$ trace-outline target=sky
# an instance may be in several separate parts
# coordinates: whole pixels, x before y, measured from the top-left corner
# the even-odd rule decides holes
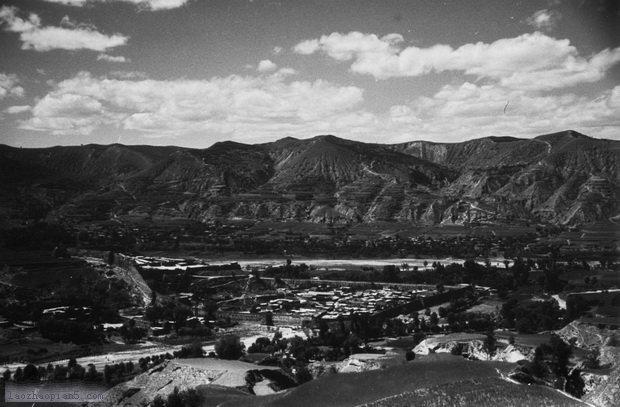
[[[620,0],[452,0],[1,0],[0,9],[0,144],[27,147],[112,143],[170,145],[205,148],[219,141],[230,140],[250,144],[274,141],[285,137],[308,138],[324,134],[371,143],[399,143],[419,140],[454,142],[489,136],[529,137],[571,129],[593,137],[620,140]]]

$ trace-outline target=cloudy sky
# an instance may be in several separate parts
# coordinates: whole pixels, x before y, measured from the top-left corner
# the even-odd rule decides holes
[[[571,128],[594,137],[620,140],[620,9],[618,0],[454,0],[2,0],[0,8],[0,143],[26,147],[96,143],[179,145],[203,148],[223,139],[256,144],[285,137],[307,138],[324,133],[361,141],[393,143],[414,140],[453,142],[493,135],[529,137]]]

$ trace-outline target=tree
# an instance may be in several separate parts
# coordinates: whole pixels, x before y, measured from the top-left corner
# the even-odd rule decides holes
[[[121,336],[125,342],[130,344],[138,342],[141,339],[146,335],[146,329],[142,328],[136,326],[135,320],[131,319],[127,325],[124,324],[121,328],[120,331]]]
[[[9,368],[7,368],[3,373],[3,377],[5,381],[9,381],[11,376],[11,372]]]
[[[423,317],[420,322],[420,329],[422,332],[426,332],[428,329],[428,327],[425,319]]]
[[[257,353],[262,352],[271,353],[275,350],[269,338],[265,337],[260,337],[256,339],[255,343],[251,345],[248,349],[248,353]]]
[[[295,378],[298,384],[301,384],[312,380],[312,375],[309,370],[305,366],[301,365],[299,365],[295,367]]]
[[[215,345],[215,350],[218,356],[223,359],[234,360],[238,359],[242,356],[243,352],[243,347],[240,341],[239,336],[235,335],[225,335],[219,339]]]
[[[37,368],[34,364],[27,364],[23,371],[23,380],[28,381],[37,381],[40,379],[39,372]]]
[[[14,381],[19,382],[23,380],[24,376],[23,369],[20,367],[18,367],[13,375]]]
[[[423,341],[425,339],[426,335],[422,332],[415,332],[413,336],[414,344],[416,345]]]
[[[534,358],[531,367],[532,373],[536,376],[541,378],[544,377],[546,371],[546,367],[544,363],[544,353],[541,347],[539,346],[535,348]]]
[[[151,407],[166,407],[166,402],[160,394],[156,395],[151,404]]]
[[[352,354],[359,352],[361,341],[358,336],[352,333],[347,337],[343,343],[343,346],[345,350],[345,354],[349,355]]]
[[[95,365],[91,363],[91,364],[88,365],[88,369],[84,377],[86,381],[96,381],[98,377],[98,373]]]
[[[60,365],[55,365],[53,376],[54,381],[55,380],[63,380],[67,378],[68,369],[66,366]]]
[[[183,400],[179,390],[178,387],[174,387],[174,388],[173,392],[168,395],[166,405],[168,407],[184,407]]]
[[[113,372],[111,366],[106,364],[104,367],[104,381],[109,384],[112,382],[112,376]]]
[[[183,358],[199,358],[204,357],[204,351],[202,347],[202,343],[199,341],[195,341],[190,344],[183,346],[180,351],[174,352],[178,357]]]
[[[436,312],[432,312],[430,316],[430,325],[433,326],[437,326],[439,321],[438,316]]]
[[[581,371],[578,369],[573,369],[573,371],[568,375],[565,386],[565,391],[577,398],[581,398],[585,393],[584,389],[585,385],[584,381],[581,376]]]
[[[85,375],[86,371],[81,365],[77,364],[70,369],[69,370],[69,378],[72,379],[83,379]]]
[[[496,343],[496,339],[492,330],[489,330],[484,341],[484,347],[489,356],[493,356],[495,353],[497,348]]]
[[[571,346],[566,343],[556,334],[552,334],[548,344],[543,345],[543,351],[552,355],[552,368],[557,375],[561,377],[568,377],[568,362],[572,352]]]
[[[406,353],[406,358],[407,362],[411,361],[415,359],[415,354],[412,350],[408,350]]]
[[[38,375],[40,380],[44,380],[47,379],[47,371],[45,367],[41,366],[40,365],[37,369],[38,371]]]
[[[456,344],[450,351],[451,354],[457,356],[461,356],[463,351],[462,347],[463,348],[461,343],[456,343]]]

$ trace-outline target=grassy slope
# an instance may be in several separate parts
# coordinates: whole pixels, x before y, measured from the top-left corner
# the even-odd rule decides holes
[[[370,405],[374,406],[436,405],[442,406],[463,405],[568,405],[583,405],[549,389],[533,386],[518,385],[499,379],[499,371],[506,373],[513,365],[496,362],[473,362],[449,355],[432,355],[427,358],[417,360],[408,364],[387,369],[355,374],[340,374],[321,378],[284,393],[270,396],[249,398],[221,404],[223,406],[330,406],[351,406]],[[526,403],[519,402],[526,399]]]

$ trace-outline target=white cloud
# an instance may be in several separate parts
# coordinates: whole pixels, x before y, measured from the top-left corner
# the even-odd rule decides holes
[[[276,70],[277,69],[277,65],[271,61],[269,60],[261,60],[258,65],[257,67],[257,71],[262,72],[272,72]]]
[[[31,118],[21,123],[21,128],[42,131],[48,131],[54,134],[87,134],[103,126],[114,126],[121,129],[140,131],[147,134],[172,136],[196,133],[216,134],[243,137],[274,135],[279,131],[286,131],[297,136],[312,134],[320,128],[360,122],[364,117],[364,112],[352,112],[363,100],[363,90],[352,86],[337,86],[325,81],[287,81],[288,76],[277,72],[272,75],[256,77],[232,76],[207,80],[186,80],[160,81],[147,79],[132,80],[97,78],[88,73],[83,73],[59,83],[33,106]]]
[[[10,96],[17,97],[22,97],[24,94],[24,88],[18,85],[19,81],[16,75],[12,74],[8,74],[0,73],[0,99]]]
[[[4,112],[8,114],[17,114],[29,111],[31,110],[31,107],[27,105],[14,105],[16,106],[11,106],[5,109]]]
[[[297,73],[299,72],[294,69],[289,67],[279,68],[278,71],[273,75],[285,76],[289,76],[299,74]]]
[[[129,80],[144,79],[148,79],[148,75],[144,72],[138,71],[133,71],[115,70],[117,71],[112,71],[108,74],[110,78],[116,79]]]
[[[19,33],[23,49],[39,51],[48,51],[56,49],[73,50],[87,49],[102,52],[126,44],[128,37],[119,34],[107,35],[99,32],[91,26],[85,25],[78,25],[65,18],[61,22],[64,27],[42,26],[41,21],[38,15],[31,13],[26,20],[17,16],[18,11],[16,7],[3,6],[0,10],[0,24],[6,31]]]
[[[122,2],[134,4],[141,9],[157,11],[158,10],[167,10],[181,7],[188,3],[191,0],[111,0],[115,2]],[[43,0],[52,3],[57,3],[72,6],[77,6],[79,7],[87,5],[91,5],[97,3],[101,3],[112,2],[109,0]]]
[[[555,10],[542,9],[537,11],[531,16],[526,19],[526,23],[531,26],[538,30],[549,31],[553,29],[561,18],[561,13]]]
[[[459,86],[446,85],[431,97],[420,97],[407,104],[394,106],[390,110],[387,121],[383,126],[390,131],[394,141],[405,141],[415,139],[430,139],[442,141],[462,141],[473,137],[496,136],[532,136],[567,129],[574,129],[583,133],[599,137],[618,138],[620,127],[620,86],[604,92],[594,99],[569,93],[561,95],[545,95],[535,92],[510,89],[496,86],[465,83]]]
[[[103,60],[107,62],[120,63],[130,62],[128,60],[128,59],[123,56],[116,56],[105,54],[100,54],[97,56],[97,60]]]
[[[283,48],[279,46],[275,46],[272,50],[272,54],[275,55],[279,55],[283,52]]]
[[[351,32],[347,34],[336,33],[301,42],[293,48],[296,53],[306,55],[321,52],[338,61],[353,61],[350,68],[355,73],[371,75],[378,79],[419,76],[434,72],[457,71],[498,82],[503,86],[519,89],[552,89],[576,85],[580,83],[595,82],[603,78],[610,67],[620,62],[620,48],[606,49],[588,58],[583,58],[569,40],[559,40],[538,32],[522,35],[512,38],[500,39],[492,43],[469,43],[455,49],[448,45],[439,44],[424,48],[412,46],[402,48],[403,38],[400,34],[389,34],[380,38],[373,34],[365,34],[358,32]]]
[[[61,135],[85,135],[99,130],[130,131],[150,137],[207,137],[211,139],[230,139],[246,142],[263,142],[286,136],[304,138],[319,134],[333,134],[363,141],[392,143],[420,139],[449,142],[487,136],[533,136],[563,129],[572,129],[597,137],[618,138],[620,127],[620,85],[593,97],[579,96],[572,93],[549,95],[542,92],[466,82],[460,85],[446,85],[431,96],[421,96],[377,114],[364,110],[362,89],[350,86],[340,86],[324,81],[291,81],[289,76],[276,72],[270,75],[216,77],[209,80],[177,80],[163,81],[135,77],[131,80],[99,77],[84,73],[58,83],[32,107],[30,117],[20,122],[21,128]]]
[[[313,39],[312,40],[308,40],[301,42],[294,46],[293,51],[299,54],[304,55],[309,55],[314,53],[320,50],[319,40]]]

